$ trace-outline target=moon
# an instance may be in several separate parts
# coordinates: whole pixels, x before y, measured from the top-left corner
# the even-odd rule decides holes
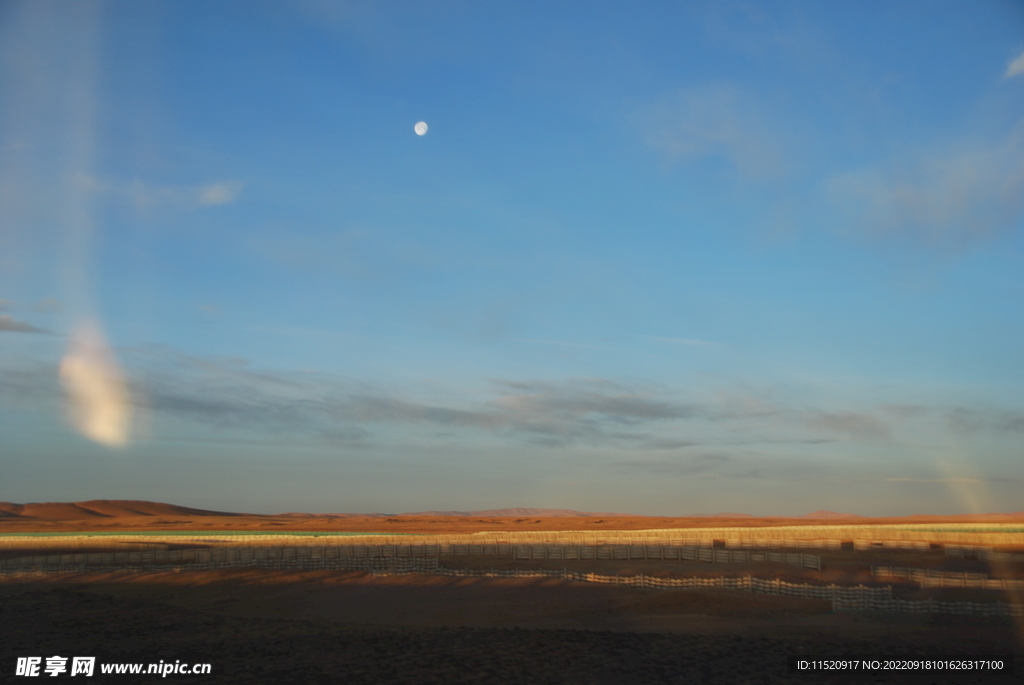
[[[414,131],[418,136],[422,136],[426,134],[428,130],[428,126],[425,121],[421,121],[416,123],[414,127]]]

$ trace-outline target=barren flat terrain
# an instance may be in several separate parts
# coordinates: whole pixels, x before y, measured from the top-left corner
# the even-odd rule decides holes
[[[609,515],[600,514],[583,516],[551,515],[469,516],[428,514],[424,515],[296,514],[261,515],[207,511],[160,503],[133,501],[96,500],[76,503],[0,504],[0,533],[40,532],[217,530],[293,532],[362,532],[408,534],[458,534],[488,531],[572,531],[692,528],[849,525],[972,523],[1024,523],[1024,512],[954,516],[918,516],[891,518],[843,517],[822,511],[823,518],[730,516],[668,517]]]
[[[955,617],[892,617],[831,613],[827,601],[743,595],[735,592],[646,592],[553,580],[453,579],[416,575],[376,578],[361,573],[236,571],[232,572],[67,577],[57,580],[8,582],[1,585],[3,663],[12,664],[14,656],[41,653],[98,656],[101,661],[155,662],[161,659],[212,663],[213,677],[172,676],[176,682],[272,683],[774,683],[778,682],[969,683],[1020,682],[1019,675],[919,679],[906,676],[794,676],[786,674],[786,656],[861,654],[900,656],[1009,654],[1020,649],[1009,621]]]

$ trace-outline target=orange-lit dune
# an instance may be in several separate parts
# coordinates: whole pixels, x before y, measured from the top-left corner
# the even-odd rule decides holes
[[[468,533],[489,530],[526,531],[579,530],[632,530],[678,528],[794,526],[848,524],[863,525],[897,523],[1024,523],[1024,512],[945,516],[869,517],[820,511],[800,517],[738,517],[729,514],[677,517],[638,516],[536,509],[489,510],[470,512],[425,512],[409,514],[307,514],[295,513],[263,515],[205,510],[163,503],[131,500],[92,500],[72,503],[40,503],[20,504],[0,502],[0,532],[115,530],[188,530],[199,528],[236,530],[315,531],[409,533]]]

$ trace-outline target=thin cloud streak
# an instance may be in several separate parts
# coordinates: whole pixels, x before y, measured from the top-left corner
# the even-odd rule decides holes
[[[883,438],[889,436],[890,430],[887,425],[872,415],[856,412],[817,412],[808,416],[806,423],[811,430],[846,434],[858,438]]]
[[[839,209],[844,212],[854,233],[880,237],[902,235],[917,236],[937,245],[960,247],[1018,226],[1024,215],[1024,120],[1020,120],[1003,138],[985,143],[965,143],[947,148],[945,152],[905,156],[880,166],[835,175],[825,183],[825,196]]]
[[[910,405],[912,412],[891,412],[892,404],[869,410],[806,411],[756,398],[720,393],[713,400],[685,401],[665,388],[590,378],[551,380],[492,380],[485,396],[444,402],[417,399],[400,390],[322,373],[265,371],[250,368],[246,360],[193,357],[164,347],[125,348],[119,352],[133,380],[125,382],[126,401],[156,418],[173,419],[232,435],[256,431],[265,435],[363,448],[403,440],[425,444],[434,440],[432,430],[444,429],[448,440],[468,446],[503,442],[552,448],[583,447],[637,454],[670,454],[691,458],[693,450],[725,450],[723,454],[751,448],[784,454],[808,454],[807,448],[844,443],[885,444],[899,428],[899,441],[940,428],[955,436],[962,428],[941,422],[950,413],[970,418],[973,430],[996,436],[1024,429],[1024,412],[1009,409],[947,410]],[[40,404],[54,370],[33,367],[32,372],[12,368],[0,369],[0,393],[4,400]]]
[[[1008,64],[1005,76],[1009,78],[1015,77],[1024,74],[1024,51],[1019,56]]]
[[[713,84],[703,87],[679,90],[646,107],[637,116],[640,129],[649,146],[664,153],[674,161],[691,162],[713,157],[723,158],[745,177],[770,178],[780,175],[784,169],[785,150],[779,141],[779,132],[769,127],[763,120],[764,107],[753,94],[733,84]]]
[[[8,315],[0,315],[0,332],[18,332],[25,333],[52,334],[50,331],[37,327],[22,321],[16,320]]]
[[[105,180],[90,174],[80,173],[75,176],[76,184],[80,189],[98,195],[105,195],[125,201],[138,210],[145,210],[163,207],[171,207],[181,209],[192,209],[230,204],[236,202],[245,186],[244,182],[233,180],[226,180],[194,186],[181,186],[152,184],[139,179],[129,181]]]
[[[892,412],[889,404],[878,408],[885,421],[871,411],[805,411],[749,397],[726,395],[712,401],[682,401],[664,389],[592,378],[534,381],[491,380],[490,398],[464,401],[455,406],[411,399],[394,390],[324,374],[282,373],[251,370],[243,360],[193,358],[163,348],[135,351],[139,383],[144,385],[151,410],[207,424],[234,427],[259,425],[262,429],[311,432],[361,426],[372,433],[385,426],[418,424],[466,430],[462,439],[474,441],[473,432],[526,443],[562,446],[576,444],[615,446],[636,450],[678,450],[711,443],[736,446],[758,444],[821,445],[852,440],[874,442],[891,439],[894,427],[913,427],[943,413],[938,408],[930,411],[915,406],[911,412]],[[1024,423],[1022,411],[990,410],[982,413],[978,430],[1001,432],[1020,430]]]
[[[564,341],[541,339],[519,338],[514,338],[513,341],[557,346],[577,348],[598,349],[607,349],[600,346],[586,343],[580,343]]]
[[[977,484],[985,482],[988,479],[968,478],[946,478],[932,479],[910,478],[886,478],[884,482],[901,482],[921,484]]]
[[[689,338],[684,338],[661,336],[647,336],[648,338],[662,342],[686,345],[688,346],[703,347],[718,346],[720,343],[705,340]]]

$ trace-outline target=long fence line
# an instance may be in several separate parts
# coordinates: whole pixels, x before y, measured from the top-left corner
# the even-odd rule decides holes
[[[552,569],[529,570],[519,569],[457,569],[440,567],[438,556],[382,556],[342,556],[337,548],[284,547],[280,548],[258,547],[57,555],[41,556],[7,560],[0,567],[0,577],[30,577],[74,573],[197,571],[254,567],[267,569],[364,571],[379,575],[421,573],[451,577],[548,578],[631,587],[646,590],[680,590],[725,589],[763,594],[832,600],[833,611],[869,611],[967,614],[989,616],[1024,616],[1024,606],[1010,603],[943,602],[932,600],[903,600],[892,597],[892,587],[818,585],[744,576],[694,577],[673,578],[641,574],[632,576],[611,575]]]
[[[893,613],[931,613],[985,616],[1010,616],[1019,617],[1024,616],[1024,605],[1001,602],[942,601],[933,599],[907,600],[896,598],[887,599],[838,597],[833,600],[833,610],[840,612],[871,611]]]
[[[665,544],[705,547],[721,546],[731,549],[850,549],[867,550],[872,548],[926,550],[948,545],[974,547],[1024,547],[1024,526],[994,524],[961,530],[900,525],[749,527],[591,531],[489,531],[477,533],[415,536],[418,542],[436,544],[479,544],[483,543],[599,545],[604,544]],[[221,531],[195,531],[184,534],[125,534],[94,536],[79,534],[37,536],[17,535],[0,536],[0,547],[49,546],[95,546],[102,543],[177,544],[202,541],[248,546],[279,543],[286,540],[292,545],[343,545],[373,541],[400,544],[409,540],[409,535],[368,534],[364,535],[335,535],[329,532],[314,534],[249,534]]]
[[[511,545],[513,559],[520,560],[552,559],[563,560],[591,559],[610,560],[651,559],[693,561],[712,563],[777,562],[817,570],[821,570],[821,557],[816,555],[800,553],[789,553],[757,552],[682,545],[658,545],[641,544],[635,545]]]
[[[918,582],[922,588],[965,588],[1009,591],[1018,590],[1024,590],[1024,579],[990,578],[986,573],[941,571],[932,569],[927,569],[900,567],[877,566],[872,568],[872,575],[882,578],[899,578]]]
[[[102,567],[119,568],[135,565],[169,565],[212,564],[226,567],[261,563],[320,562],[329,563],[336,560],[344,564],[345,559],[398,559],[417,560],[430,559],[433,566],[437,565],[441,547],[437,545],[389,546],[350,545],[346,546],[302,547],[221,547],[168,550],[164,549],[121,552],[104,552],[30,556],[0,560],[0,571],[25,568]]]
[[[984,530],[953,530],[893,524],[853,526],[848,525],[696,528],[686,529],[656,529],[625,531],[495,531],[475,533],[473,537],[490,537],[513,543],[586,544],[638,541],[695,541],[696,546],[711,546],[714,540],[723,541],[726,547],[744,548],[751,547],[815,547],[823,549],[841,549],[842,543],[852,543],[857,548],[868,549],[873,546],[913,549],[928,549],[931,544],[950,544],[981,545],[997,547],[1024,547],[1024,524],[973,526]],[[901,543],[912,543],[904,547]]]
[[[981,546],[954,546],[950,545],[945,547],[945,552],[947,556],[961,557],[974,557],[981,560],[1015,563],[1024,563],[1024,553],[1019,553],[1000,551],[996,550],[991,547]]]
[[[516,560],[618,560],[649,559],[695,561],[709,563],[739,563],[753,561],[767,561],[820,570],[821,558],[815,555],[800,553],[760,553],[748,551],[662,545],[613,545],[591,546],[541,545],[510,545],[495,543],[476,545],[443,545],[437,544],[270,547],[219,547],[170,550],[157,549],[115,552],[39,555],[0,560],[0,569],[12,569],[59,566],[156,564],[207,563],[245,563],[251,560],[263,560],[371,558],[437,558],[443,556],[506,556]]]
[[[858,540],[822,539],[754,538],[750,539],[685,537],[559,536],[546,535],[525,539],[518,535],[482,537],[478,534],[463,536],[417,536],[412,544],[408,536],[360,536],[220,535],[205,535],[139,535],[0,537],[0,549],[64,549],[110,547],[131,550],[145,550],[169,545],[266,546],[281,546],[282,541],[291,546],[321,547],[326,546],[346,547],[373,544],[457,547],[479,547],[537,545],[555,545],[577,547],[639,546],[656,547],[662,546],[736,550],[880,550],[902,550],[925,551],[934,550],[944,545],[923,541],[862,539]],[[973,556],[986,559],[998,558],[1008,561],[1024,561],[1024,555],[995,551],[991,546],[962,546],[946,547],[947,553],[953,556]]]
[[[891,597],[891,587],[820,585],[787,582],[780,579],[762,579],[750,576],[694,577],[674,578],[642,574],[629,576],[580,572],[563,569],[470,569],[446,568],[439,565],[439,557],[406,557],[374,555],[346,556],[331,554],[331,547],[318,550],[307,548],[261,548],[208,549],[152,552],[111,553],[40,556],[6,560],[0,567],[0,575],[16,576],[72,573],[132,571],[145,572],[174,570],[185,571],[248,567],[303,570],[359,570],[383,573],[425,573],[453,577],[549,578],[650,589],[698,589],[717,588],[749,591],[758,593],[827,599],[838,597],[858,597],[863,594],[883,598]]]
[[[172,571],[202,571],[252,568],[307,571],[321,570],[414,573],[437,573],[439,568],[439,558],[358,557],[304,557],[300,555],[267,555],[243,554],[217,558],[202,555],[197,560],[167,561],[153,561],[137,563],[120,563],[81,561],[8,565],[0,567],[0,577],[45,576],[59,574],[102,573],[148,573]]]

